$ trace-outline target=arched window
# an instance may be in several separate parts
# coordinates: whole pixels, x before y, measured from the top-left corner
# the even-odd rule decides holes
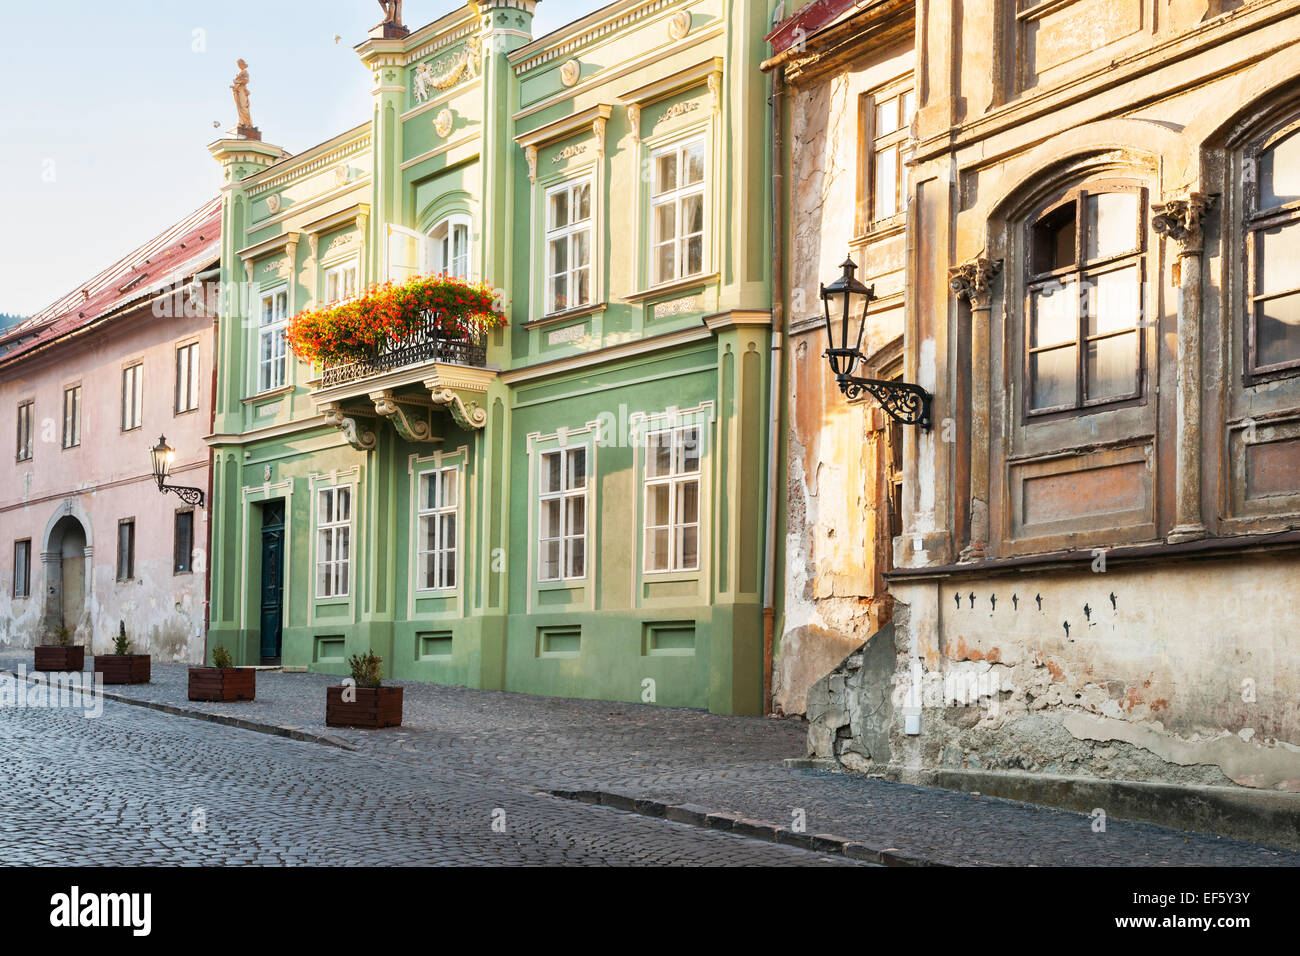
[[[436,224],[430,234],[432,242],[432,271],[463,279],[469,279],[471,275],[470,246],[471,230],[471,219],[465,215],[451,215]]]
[[[1300,368],[1300,248],[1300,123],[1294,123],[1260,143],[1254,157],[1254,188],[1247,190],[1246,204],[1247,296],[1247,365],[1253,374]]]
[[[1142,324],[1146,245],[1146,200],[1144,190],[1120,181],[1091,183],[1067,193],[1028,222],[1026,293],[1026,413],[1032,415],[1068,412],[1137,398],[1142,394],[1143,370]]]

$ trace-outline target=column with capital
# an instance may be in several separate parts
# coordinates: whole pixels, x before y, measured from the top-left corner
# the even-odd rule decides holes
[[[1170,239],[1178,247],[1180,292],[1177,323],[1177,411],[1175,523],[1168,536],[1170,543],[1203,537],[1208,533],[1202,519],[1201,466],[1202,444],[1201,410],[1202,404],[1202,288],[1201,267],[1203,244],[1202,223],[1214,197],[1191,191],[1186,197],[1153,207],[1153,227],[1157,233]]]
[[[969,540],[959,556],[961,561],[981,560],[985,555],[989,534],[990,437],[991,398],[990,393],[990,333],[989,318],[992,296],[991,282],[1001,271],[1003,261],[977,257],[950,270],[950,287],[956,296],[967,301],[971,316],[971,386]]]

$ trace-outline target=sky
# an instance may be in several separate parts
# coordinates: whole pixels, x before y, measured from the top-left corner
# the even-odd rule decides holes
[[[353,48],[382,17],[380,5],[372,0],[0,0],[0,313],[30,314],[50,303],[218,194],[220,169],[205,147],[236,124],[230,87],[240,56],[249,63],[252,118],[265,140],[297,153],[367,120],[370,81]],[[604,5],[607,0],[541,0],[536,7],[534,37],[552,31]],[[402,19],[413,30],[461,6],[458,0],[405,0]]]

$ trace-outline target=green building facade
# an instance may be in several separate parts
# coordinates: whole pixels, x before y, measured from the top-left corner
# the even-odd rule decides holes
[[[633,700],[755,714],[763,709],[763,576],[767,550],[771,320],[767,85],[759,69],[767,6],[716,0],[619,2],[534,41],[530,0],[483,0],[416,30],[378,29],[356,49],[374,84],[370,121],[293,157],[247,133],[209,147],[225,170],[223,288],[214,451],[210,645],[223,644],[244,664],[268,660],[344,674],[348,655],[373,648],[391,677],[551,695]],[[286,353],[281,332],[289,315],[384,280],[440,271],[480,279],[496,290],[508,324],[471,343],[427,342],[353,366],[316,369]]]

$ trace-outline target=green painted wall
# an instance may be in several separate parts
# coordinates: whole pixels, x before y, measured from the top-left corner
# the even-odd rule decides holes
[[[374,648],[393,677],[552,695],[634,700],[752,714],[762,710],[762,572],[770,334],[767,217],[766,80],[758,70],[767,7],[710,0],[663,5],[618,3],[532,42],[529,0],[484,0],[395,40],[368,40],[357,48],[374,81],[371,120],[291,159],[267,144],[225,139],[209,147],[227,172],[223,301],[213,503],[212,642],[228,645],[243,664],[260,659],[262,507],[267,500],[287,503],[282,662],[342,675],[349,654]],[[285,387],[258,394],[255,348],[261,294],[286,289],[294,312],[322,299],[327,269],[356,262],[364,285],[387,277],[409,230],[425,236],[450,215],[472,221],[472,273],[498,289],[510,324],[489,337],[487,363],[496,373],[468,383],[442,368],[467,415],[458,421],[412,370],[341,390],[322,387],[316,371],[290,358]],[[699,569],[657,573],[644,568],[646,432],[673,424],[701,429]],[[706,157],[702,268],[691,277],[655,285],[651,273],[651,167],[656,151],[698,139]],[[580,580],[538,581],[538,475],[543,453],[581,444],[588,448],[586,569]],[[544,314],[546,189],[585,177],[592,183],[592,304],[569,312]],[[454,467],[458,483],[457,587],[430,592],[416,586],[419,475]],[[352,488],[350,587],[342,599],[317,598],[318,493],[337,485]],[[429,440],[408,440],[371,403],[383,387],[430,431]],[[335,398],[344,427],[322,414]]]

